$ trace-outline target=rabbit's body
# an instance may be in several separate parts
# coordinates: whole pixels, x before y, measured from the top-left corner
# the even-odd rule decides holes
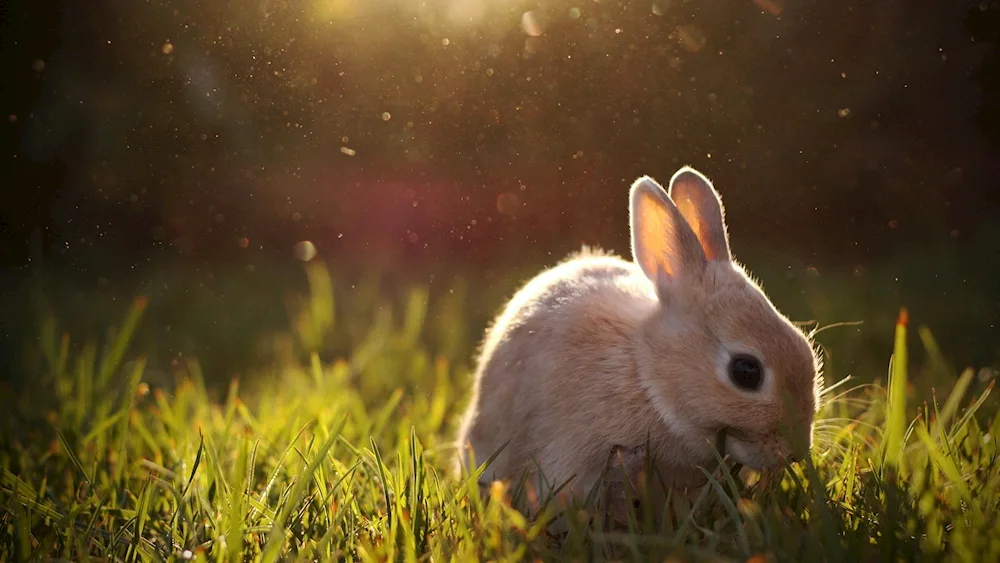
[[[571,478],[570,493],[587,494],[599,478],[613,449],[636,448],[646,444],[662,476],[675,485],[695,484],[715,456],[713,439],[720,430],[726,429],[725,451],[751,468],[773,467],[809,448],[819,386],[818,361],[809,340],[777,310],[739,264],[731,259],[721,201],[706,178],[686,167],[672,177],[669,195],[649,177],[635,181],[630,193],[633,262],[588,250],[538,275],[517,292],[487,333],[478,363],[473,396],[460,428],[458,469],[470,469],[469,448],[478,465],[507,443],[480,480],[508,480],[540,472],[548,486],[559,486]]]
[[[692,461],[708,462],[712,455],[707,443],[685,443],[684,437],[665,426],[649,400],[637,370],[635,337],[658,305],[654,287],[635,264],[610,255],[583,252],[533,279],[516,294],[492,328],[483,347],[478,384],[472,401],[480,406],[467,412],[461,433],[468,440],[480,463],[510,438],[510,443],[487,469],[485,477],[506,480],[526,470],[533,475],[536,461],[548,482],[556,487],[575,475],[572,488],[587,493],[605,468],[610,450],[615,446],[638,447],[648,440],[661,463],[689,467]],[[604,342],[598,349],[592,346],[594,341]]]

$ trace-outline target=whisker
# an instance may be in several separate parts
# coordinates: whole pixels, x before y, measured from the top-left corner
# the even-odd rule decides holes
[[[864,390],[869,391],[877,391],[881,394],[885,394],[885,389],[881,386],[871,383],[860,384],[844,390],[840,393],[829,398],[829,400],[837,400],[846,396],[852,393],[859,392]]]
[[[832,391],[852,380],[854,376],[848,375],[836,382],[828,386],[826,386],[820,389],[820,394],[823,395],[827,394]]]
[[[834,323],[827,325],[821,325],[816,321],[816,325],[809,334],[810,338],[814,337],[824,331],[833,328],[856,326],[864,325],[864,321],[858,320],[860,321],[846,321]]]

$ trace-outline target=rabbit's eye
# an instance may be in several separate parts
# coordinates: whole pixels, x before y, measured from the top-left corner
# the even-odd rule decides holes
[[[763,369],[760,363],[756,358],[745,355],[738,355],[732,359],[729,368],[730,378],[737,387],[749,391],[755,391],[760,388],[763,378]]]

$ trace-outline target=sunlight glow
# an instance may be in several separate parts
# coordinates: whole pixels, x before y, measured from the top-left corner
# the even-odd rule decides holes
[[[355,15],[360,3],[358,0],[314,0],[314,5],[315,15],[320,18],[328,20],[335,20]]]

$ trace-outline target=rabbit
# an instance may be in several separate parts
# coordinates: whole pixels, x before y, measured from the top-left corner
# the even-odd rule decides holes
[[[726,455],[750,469],[771,470],[807,455],[812,446],[812,432],[821,389],[821,361],[809,337],[775,308],[758,283],[732,258],[721,198],[706,176],[686,165],[673,174],[667,191],[648,175],[633,181],[629,195],[632,262],[599,250],[584,249],[534,277],[518,290],[486,333],[478,358],[470,402],[460,422],[453,471],[472,472],[498,450],[479,483],[539,477],[554,488],[566,483],[562,498],[584,497],[599,483],[613,450],[635,451],[644,445],[671,487],[694,487],[718,458],[714,441],[721,434]]]

